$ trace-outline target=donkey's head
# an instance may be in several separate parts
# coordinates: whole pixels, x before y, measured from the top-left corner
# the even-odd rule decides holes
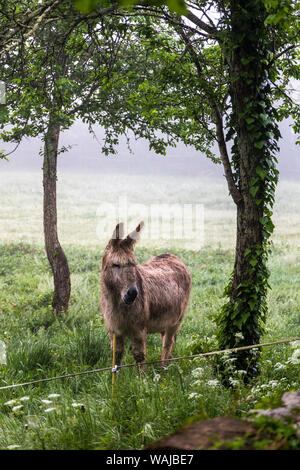
[[[102,279],[111,293],[117,303],[123,303],[127,305],[133,305],[139,294],[137,266],[137,261],[134,252],[134,247],[139,237],[145,222],[141,222],[132,233],[124,237],[124,223],[118,223],[109,242],[105,250],[102,263]]]

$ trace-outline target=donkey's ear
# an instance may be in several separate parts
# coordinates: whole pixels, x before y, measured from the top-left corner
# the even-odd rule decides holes
[[[124,237],[124,224],[125,223],[121,222],[117,224],[112,235],[111,242],[114,246],[114,244],[118,244]]]
[[[144,227],[144,221],[141,221],[134,231],[129,234],[128,235],[126,239],[126,243],[132,246],[139,240],[140,236],[141,233]]]

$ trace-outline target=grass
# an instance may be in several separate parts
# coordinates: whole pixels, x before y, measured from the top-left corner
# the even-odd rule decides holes
[[[122,180],[131,202],[140,194],[139,201],[145,204],[166,197],[169,202],[176,203],[176,193],[180,201],[204,203],[205,209],[205,243],[199,250],[175,240],[158,242],[143,240],[136,250],[139,263],[166,250],[180,256],[190,269],[193,281],[191,301],[174,349],[174,355],[179,356],[215,348],[215,317],[223,301],[222,294],[233,266],[234,211],[222,182],[204,180],[200,186],[197,180],[182,181],[169,178],[162,188],[160,179],[152,180],[145,194],[141,189],[147,182],[128,177],[125,184],[119,175],[98,185],[96,176],[82,176],[82,185],[78,177],[67,176],[61,188],[60,219],[61,238],[68,258],[72,275],[72,295],[68,314],[60,319],[54,318],[51,311],[52,279],[42,244],[40,195],[36,175],[7,174],[2,180],[0,217],[7,223],[6,228],[2,226],[0,252],[0,340],[6,344],[7,364],[0,365],[0,386],[91,369],[111,366],[109,343],[99,308],[99,272],[104,243],[97,235],[97,208],[102,198],[114,198],[109,193],[110,184],[121,185]],[[233,389],[224,388],[209,361],[202,359],[174,362],[166,371],[150,365],[141,379],[134,368],[123,369],[117,376],[114,397],[111,396],[111,373],[105,372],[0,391],[0,449],[141,449],[148,443],[171,432],[188,421],[221,415],[244,416],[250,408],[278,403],[283,392],[300,388],[298,345],[287,344],[265,348],[262,353],[261,372],[255,383],[244,386],[239,372],[232,375]],[[274,236],[274,248],[270,261],[272,289],[269,294],[269,310],[264,341],[300,336],[300,250],[296,243],[300,236],[300,223],[296,208],[300,198],[298,186],[284,184],[279,189],[276,209],[277,227]],[[159,335],[151,335],[147,342],[147,360],[159,359],[161,346]],[[128,343],[123,363],[133,363]],[[212,201],[208,195],[209,190],[216,196]],[[289,213],[291,222],[287,223]]]

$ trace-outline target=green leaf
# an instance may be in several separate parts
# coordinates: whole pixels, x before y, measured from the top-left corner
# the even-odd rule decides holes
[[[258,261],[256,258],[251,258],[249,261],[249,262],[253,268],[254,267],[257,265]]]
[[[254,143],[254,147],[259,148],[257,149],[262,149],[265,143],[265,141],[263,140],[261,141],[259,141]]]
[[[95,9],[101,2],[98,0],[73,0],[74,2],[75,7],[82,13],[86,14],[89,13]]]
[[[255,197],[259,189],[259,186],[251,186],[250,189],[250,194],[254,197]]]
[[[255,119],[251,117],[247,117],[249,118],[246,118],[246,123],[248,124],[252,124],[255,120]]]
[[[269,171],[265,170],[259,166],[256,169],[256,173],[259,175],[262,180],[263,180],[268,173],[268,172]]]
[[[265,225],[271,220],[267,217],[262,217],[259,219],[261,224],[264,225]]]
[[[184,0],[165,0],[167,1],[163,1],[159,2],[163,5],[164,3],[169,7],[170,11],[172,11],[178,14],[178,15],[182,15],[186,13],[187,11],[186,6]]]

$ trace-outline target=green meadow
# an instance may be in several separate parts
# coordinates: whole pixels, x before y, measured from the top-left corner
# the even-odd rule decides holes
[[[162,217],[172,205],[200,205],[203,210],[203,233],[194,239],[177,239],[164,233],[151,239],[147,231],[135,250],[141,264],[151,257],[164,252],[174,253],[182,258],[192,274],[192,292],[188,310],[172,354],[177,357],[209,351],[216,348],[216,316],[224,300],[222,294],[233,268],[235,235],[235,209],[223,180],[206,177],[198,178],[135,175],[61,174],[58,181],[58,221],[59,235],[70,265],[72,290],[69,312],[61,318],[54,318],[51,308],[53,281],[43,245],[41,173],[5,172],[0,173],[0,338],[2,349],[0,356],[0,387],[50,377],[111,366],[109,342],[99,308],[99,282],[101,259],[107,238],[103,234],[104,229],[111,234],[114,228],[114,213],[109,211],[120,197],[126,198],[129,210],[128,224],[131,231],[143,217],[149,223],[149,206],[162,207]],[[148,366],[141,378],[134,367],[123,369],[117,374],[114,394],[112,398],[110,371],[101,372],[0,391],[0,449],[139,449],[194,419],[202,419],[222,415],[244,417],[252,408],[279,404],[282,393],[300,388],[300,343],[290,343],[263,348],[259,375],[253,383],[244,386],[243,372],[233,369],[230,355],[225,358],[231,376],[232,388],[224,388],[212,358],[174,361],[166,370],[156,366]],[[281,181],[278,186],[274,217],[275,228],[269,266],[271,271],[268,314],[263,342],[300,336],[300,182]],[[159,360],[161,348],[160,335],[150,335],[147,342],[147,361]],[[133,358],[128,343],[124,359],[125,364],[133,363]],[[176,222],[171,232],[176,233]]]

